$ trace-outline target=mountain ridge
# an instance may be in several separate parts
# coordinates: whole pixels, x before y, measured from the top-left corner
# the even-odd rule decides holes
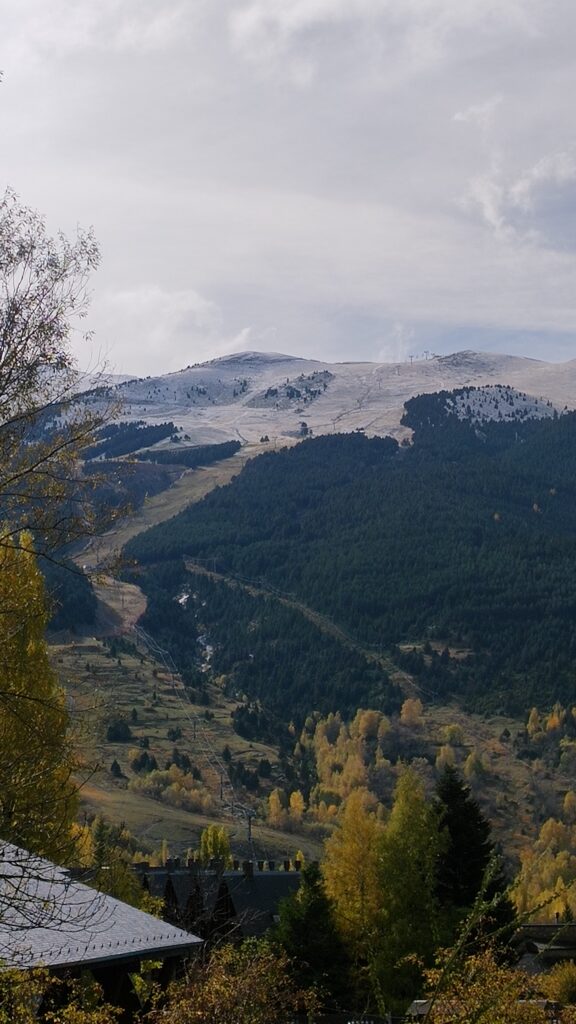
[[[391,435],[400,440],[409,432],[400,424],[405,402],[416,395],[471,386],[509,385],[535,399],[551,402],[557,411],[576,407],[576,359],[560,365],[526,357],[462,350],[456,353],[399,363],[328,362],[276,353],[244,352],[221,357],[161,376],[129,379],[104,390],[105,400],[119,399],[123,405],[121,417],[155,423],[169,419],[184,431],[195,445],[229,440],[256,441],[265,435],[278,440],[296,438],[305,433],[324,434],[361,430],[369,436]],[[101,397],[92,397],[91,402],[103,401]]]

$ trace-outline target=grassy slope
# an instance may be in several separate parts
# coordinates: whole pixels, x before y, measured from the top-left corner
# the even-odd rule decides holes
[[[181,700],[180,688],[161,666],[142,651],[112,657],[108,643],[87,636],[70,643],[54,643],[51,647],[53,662],[68,692],[80,750],[86,766],[81,794],[82,809],[87,813],[102,813],[112,822],[124,821],[135,835],[157,846],[163,837],[177,854],[197,844],[199,832],[211,821],[218,821],[235,833],[235,848],[245,848],[246,827],[219,803],[219,778],[204,754],[206,735],[213,748],[219,751],[228,743],[233,757],[254,770],[262,756],[276,762],[275,751],[264,744],[247,742],[231,730],[230,717],[234,704],[212,687],[211,721],[204,720],[205,708]],[[215,813],[209,817],[171,807],[128,789],[127,780],[135,776],[129,765],[130,752],[145,735],[149,740],[149,749],[162,769],[175,746],[199,768],[214,798]],[[292,854],[302,844],[299,837],[276,832],[256,823],[254,830],[255,846],[262,857]],[[134,738],[125,743],[109,742],[106,737],[107,722],[112,715],[128,720]],[[118,781],[110,774],[110,765],[115,758],[128,779]],[[304,845],[304,853],[317,854],[319,844],[310,838]],[[181,729],[182,737],[176,740],[168,739],[167,730],[175,727]],[[136,721],[131,720],[133,708],[136,712]],[[275,784],[272,778],[266,789]]]
[[[78,746],[87,765],[81,793],[82,810],[88,814],[102,814],[112,822],[124,821],[134,834],[155,846],[165,837],[176,854],[197,844],[199,833],[210,821],[218,820],[234,834],[234,849],[248,851],[246,824],[217,807],[217,819],[176,809],[129,790],[125,781],[113,779],[109,765],[116,758],[128,778],[134,775],[129,768],[129,752],[143,735],[150,737],[150,750],[162,768],[175,745],[200,768],[218,806],[220,783],[200,753],[190,716],[203,719],[205,708],[182,703],[163,667],[142,649],[139,656],[121,654],[119,665],[101,638],[126,636],[133,643],[130,630],[145,609],[146,599],[138,588],[105,575],[95,586],[99,604],[95,637],[55,638],[51,645],[52,661],[69,695],[78,737]],[[216,486],[224,486],[240,471],[246,460],[266,449],[267,444],[252,444],[228,459],[208,468],[188,471],[168,490],[149,499],[141,509],[117,523],[113,530],[88,542],[75,556],[78,563],[93,568],[113,558],[130,538],[153,525],[165,521],[192,502],[197,501]],[[221,752],[225,744],[246,767],[255,769],[261,757],[277,762],[276,752],[262,743],[249,743],[232,731],[230,715],[235,704],[213,687],[211,708],[215,718],[204,725],[214,748]],[[297,847],[310,856],[319,856],[319,840],[271,830],[257,820],[252,831],[256,850],[262,857],[294,854]],[[106,742],[106,720],[112,713],[130,720],[133,707],[139,718],[131,727],[134,739],[124,745]],[[175,743],[165,736],[171,725],[182,729],[183,737]],[[274,784],[274,775],[262,794],[263,799]],[[151,698],[156,689],[157,701]]]
[[[93,569],[117,555],[131,538],[153,526],[166,521],[180,512],[189,504],[199,501],[210,491],[216,487],[225,485],[240,472],[246,461],[272,446],[265,444],[251,444],[244,447],[232,457],[205,468],[184,471],[180,478],[168,489],[146,500],[143,506],[114,525],[113,529],[96,538],[90,539],[75,556],[76,561]]]

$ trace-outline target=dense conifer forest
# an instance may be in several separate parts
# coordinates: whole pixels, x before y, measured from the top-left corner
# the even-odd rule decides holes
[[[144,461],[150,461],[162,465],[179,465],[190,469],[213,464],[234,454],[241,448],[241,443],[237,441],[229,441],[211,445],[183,446],[179,449],[172,449],[163,451],[138,452],[137,459]]]
[[[71,629],[93,623],[95,618],[97,603],[91,581],[75,564],[63,557],[60,561],[43,561],[42,572],[47,586],[48,605],[50,613],[49,628],[56,630],[63,629]]]
[[[148,609],[141,623],[172,655],[186,685],[202,693],[206,677],[199,669],[199,654],[209,637],[211,673],[226,678],[226,688],[233,696],[261,702],[266,710],[254,721],[257,708],[248,706],[238,718],[237,727],[242,733],[253,728],[260,738],[281,739],[284,732],[283,724],[294,718],[300,726],[311,707],[326,713],[337,707],[346,715],[353,714],[359,703],[368,701],[370,706],[389,712],[400,708],[401,694],[378,663],[370,662],[332,637],[322,633],[299,612],[270,598],[253,595],[202,576],[189,577],[182,561],[168,562],[133,577],[148,595]]]
[[[177,429],[172,421],[154,425],[147,425],[142,421],[109,423],[98,431],[97,438],[97,443],[84,450],[84,458],[89,459],[103,458],[112,459],[134,452],[143,447],[149,446],[175,435]]]
[[[483,424],[481,430],[448,414],[443,395],[419,397],[407,403],[405,421],[414,431],[413,444],[399,445],[391,438],[367,438],[361,434],[324,436],[251,461],[229,487],[217,490],[170,521],[131,541],[125,553],[144,567],[186,556],[193,560],[210,560],[219,573],[261,580],[325,615],[363,643],[382,645],[401,666],[412,672],[428,697],[445,700],[454,695],[476,710],[518,710],[574,697],[576,642],[571,628],[576,610],[576,416],[571,414],[544,421]],[[242,636],[246,647],[248,612],[238,621],[239,595],[227,588],[207,599],[201,616],[218,637],[218,650]],[[283,642],[284,627],[278,620],[260,647],[268,653],[236,670],[250,696],[262,696],[272,669],[274,647]],[[367,682],[364,700],[368,702],[371,682]]]

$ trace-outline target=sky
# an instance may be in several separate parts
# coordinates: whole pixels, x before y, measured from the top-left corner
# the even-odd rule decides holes
[[[576,358],[576,60],[576,6],[572,0],[49,0],[0,0],[0,191],[9,186],[45,217],[50,231],[94,227],[103,259],[91,281],[90,341],[76,328],[73,343],[81,366],[106,362],[114,372],[143,375],[163,373],[239,350],[275,351],[325,360],[397,361],[426,352],[441,354],[469,348],[558,361]]]

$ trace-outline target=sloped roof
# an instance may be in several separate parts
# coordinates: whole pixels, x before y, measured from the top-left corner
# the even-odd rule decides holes
[[[151,895],[165,899],[169,892],[168,883],[170,883],[179,912],[184,915],[187,910],[189,901],[197,894],[200,902],[199,915],[210,917],[214,912],[219,890],[222,871],[218,870],[202,868],[197,865],[176,868],[158,867],[143,869],[141,865],[136,865],[136,869]]]
[[[265,872],[255,872],[252,876],[237,872],[225,872],[223,876],[237,917],[241,926],[242,934],[246,936],[260,936],[273,925],[281,900],[296,892],[299,888],[301,879],[299,872],[267,871]]]
[[[301,879],[300,872],[268,870],[251,871],[202,868],[195,864],[186,867],[154,868],[144,871],[142,866],[137,866],[151,894],[175,899],[178,911],[184,918],[188,911],[190,902],[197,895],[199,904],[195,909],[196,928],[215,917],[222,902],[228,896],[233,914],[244,936],[260,936],[274,924],[280,901],[298,890]]]
[[[199,938],[72,879],[66,870],[9,844],[0,844],[0,956],[3,966],[29,968],[38,966],[55,967],[96,964],[143,957],[160,959],[189,953],[201,942]]]
[[[517,945],[528,940],[546,946],[570,946],[576,949],[576,922],[559,922],[555,923],[545,922],[543,923],[529,923],[523,924],[516,930],[513,940]]]

